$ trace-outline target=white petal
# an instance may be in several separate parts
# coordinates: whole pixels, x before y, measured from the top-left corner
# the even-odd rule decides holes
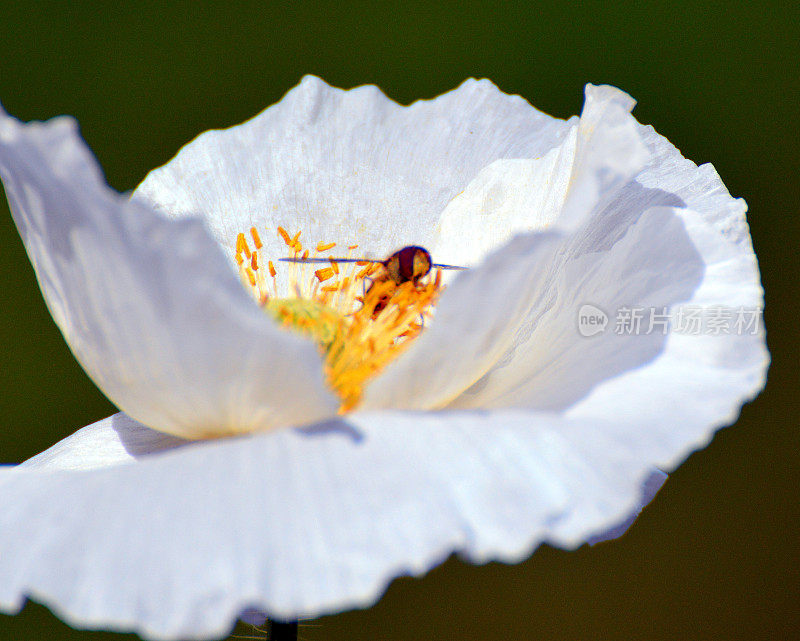
[[[335,411],[336,401],[323,384],[319,357],[313,345],[275,327],[249,298],[220,251],[198,219],[167,220],[138,203],[131,203],[108,188],[95,161],[79,137],[74,121],[63,117],[46,123],[22,124],[0,111],[0,168],[11,209],[50,310],[77,359],[107,396],[130,416],[152,428],[191,438],[319,420]]]
[[[577,126],[573,128],[563,143],[540,158],[497,160],[482,170],[466,189],[452,200],[444,210],[437,226],[437,238],[431,250],[437,262],[456,266],[475,267],[492,251],[505,244],[519,233],[543,230],[552,227],[560,216],[568,190],[574,160]]]
[[[569,415],[579,417],[608,416],[609,408],[621,408],[633,415],[671,422],[671,429],[663,431],[659,438],[647,433],[630,436],[640,439],[651,438],[652,461],[661,468],[670,469],[683,459],[679,446],[695,448],[706,444],[715,428],[734,422],[743,403],[753,398],[764,386],[769,359],[763,325],[760,321],[752,331],[715,334],[707,332],[697,334],[670,332],[662,349],[645,367],[634,369],[603,382],[569,411]],[[704,216],[690,210],[673,210],[681,219],[696,249],[706,263],[703,278],[684,306],[739,308],[760,312],[763,308],[763,297],[757,265],[748,234],[724,234]],[[736,225],[725,224],[726,231],[745,228],[742,202]]]
[[[396,104],[371,85],[342,92],[309,75],[276,105],[241,126],[205,133],[183,148],[169,164],[150,173],[134,194],[170,216],[203,215],[215,235],[232,257],[236,234],[257,225],[264,242],[264,254],[275,258],[287,252],[274,230],[279,224],[293,233],[300,229],[309,243],[324,242],[359,243],[361,252],[381,258],[408,244],[432,245],[438,218],[448,201],[458,194],[482,168],[499,158],[528,158],[541,156],[558,144],[569,128],[565,122],[542,114],[520,97],[505,95],[487,80],[465,82],[457,89],[432,100],[416,102],[406,108]]]
[[[0,471],[0,604],[8,611],[20,606],[24,594],[52,606],[73,625],[136,630],[150,639],[215,638],[225,633],[244,609],[253,607],[279,619],[312,616],[373,602],[395,575],[422,573],[457,550],[472,561],[519,561],[545,540],[568,545],[607,530],[637,508],[641,484],[652,470],[635,449],[606,440],[605,424],[568,421],[556,415],[472,412],[431,414],[401,413],[359,414],[316,426],[200,443],[124,465],[87,472],[58,472],[17,469]]]
[[[81,429],[34,457],[22,463],[21,467],[40,470],[87,470],[134,462],[145,456],[183,446],[192,442],[153,430],[144,426],[122,413],[118,413]]]
[[[576,230],[586,221],[589,214],[610,201],[640,170],[650,157],[650,153],[641,140],[638,123],[630,114],[635,104],[633,98],[615,87],[587,85],[585,89],[585,101],[580,120],[579,136],[568,196],[559,218],[559,225],[564,229]]]

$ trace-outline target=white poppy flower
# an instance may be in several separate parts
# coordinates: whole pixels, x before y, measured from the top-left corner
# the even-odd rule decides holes
[[[671,470],[737,416],[741,406],[763,387],[768,358],[760,324],[722,328],[707,315],[762,310],[762,291],[742,200],[732,199],[711,165],[695,166],[659,135],[630,116],[634,100],[616,88],[588,86],[582,116],[563,121],[540,113],[519,97],[505,95],[487,81],[471,81],[434,100],[399,107],[373,86],[341,91],[308,77],[279,103],[239,127],[204,133],[144,181],[130,199],[111,191],[69,117],[24,125],[0,111],[0,171],[13,214],[51,313],[86,372],[123,412],[87,427],[21,465],[0,470],[0,608],[15,612],[29,595],[77,626],[134,630],[151,639],[212,638],[225,634],[242,611],[253,607],[283,620],[371,604],[397,574],[422,574],[453,551],[474,562],[522,560],[543,541],[568,548],[618,533],[661,483],[655,469]],[[373,259],[414,244],[428,249],[435,262],[470,268],[446,274],[444,290],[429,275],[404,286],[408,299],[388,298],[385,312],[361,313],[359,334],[350,336],[368,281],[326,293],[308,280],[314,267],[279,262],[274,284],[265,261],[288,256],[278,226],[290,231],[288,242],[356,244]],[[677,331],[676,320],[700,309],[707,317],[700,331]],[[310,314],[306,328],[285,329],[274,318]],[[391,311],[405,314],[403,335],[383,322]],[[281,309],[296,292],[317,302]],[[323,340],[327,302],[335,338]]]

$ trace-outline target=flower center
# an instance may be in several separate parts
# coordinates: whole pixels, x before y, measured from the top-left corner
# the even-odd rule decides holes
[[[329,385],[341,398],[340,414],[352,409],[359,403],[365,383],[407,348],[423,329],[425,317],[429,317],[442,289],[441,272],[437,269],[433,277],[429,276],[430,258],[423,248],[407,247],[384,261],[353,259],[352,254],[358,245],[348,245],[346,256],[341,258],[321,256],[335,247],[336,243],[318,243],[313,253],[303,247],[299,232],[293,236],[280,227],[276,229],[291,254],[284,275],[288,282],[280,285],[275,263],[262,257],[262,242],[254,226],[249,234],[255,249],[251,249],[244,232],[237,235],[235,256],[243,283],[263,309],[280,324],[313,340],[324,357],[324,370]]]

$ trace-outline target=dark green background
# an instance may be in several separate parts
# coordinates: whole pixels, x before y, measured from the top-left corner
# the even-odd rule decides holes
[[[533,639],[736,639],[785,638],[800,629],[800,559],[798,553],[798,317],[798,139],[798,11],[791,4],[663,2],[517,4],[491,8],[474,3],[331,3],[277,6],[263,3],[226,5],[119,3],[3,4],[0,10],[0,100],[9,112],[24,120],[74,114],[113,187],[127,191],[202,130],[241,122],[277,100],[307,72],[342,87],[374,82],[402,103],[448,91],[468,76],[484,76],[553,115],[564,117],[579,112],[584,82],[616,84],[638,98],[637,118],[653,125],[695,162],[713,162],[733,195],[746,198],[767,297],[766,320],[773,363],[766,391],[742,412],[741,420],[678,470],[629,534],[619,541],[569,553],[543,547],[526,564],[472,567],[453,559],[421,580],[398,579],[374,608],[321,619],[300,630],[304,640]],[[0,461],[16,462],[34,454],[81,427],[116,411],[75,363],[45,307],[4,199],[0,210]],[[0,639],[123,639],[122,635],[72,631],[41,607],[30,603],[19,617],[0,617]]]

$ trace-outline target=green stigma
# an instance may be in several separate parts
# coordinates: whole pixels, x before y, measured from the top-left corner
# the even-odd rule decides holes
[[[265,311],[284,326],[312,339],[323,350],[327,352],[336,339],[341,333],[345,326],[345,321],[340,313],[317,301],[299,298],[283,298],[281,299],[269,299],[264,307]]]

